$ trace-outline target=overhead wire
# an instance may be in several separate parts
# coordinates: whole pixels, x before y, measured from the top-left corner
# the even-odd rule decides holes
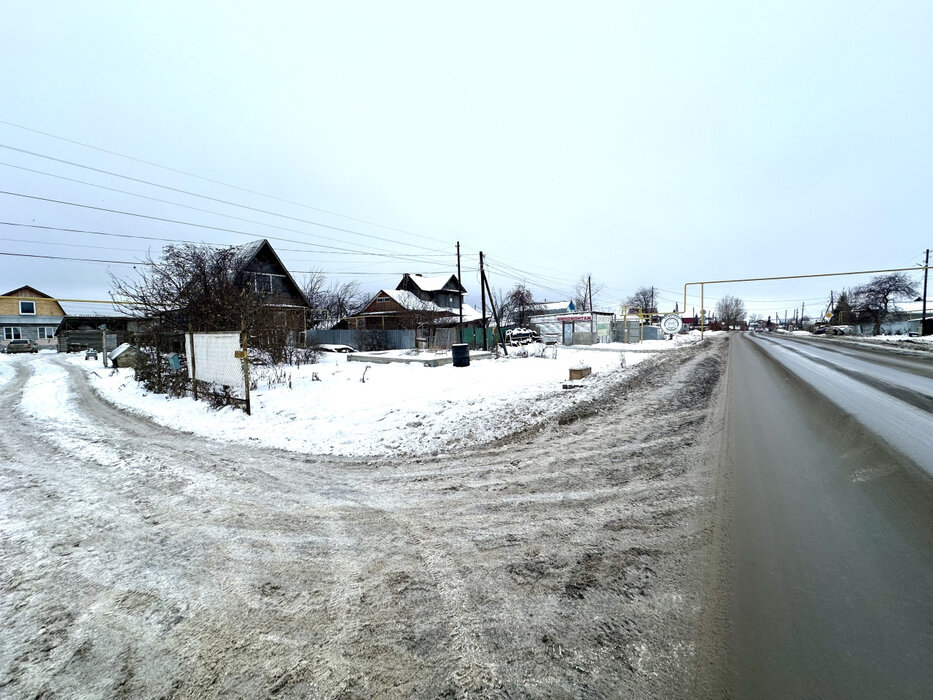
[[[4,166],[67,181],[169,205],[253,224],[304,235],[315,236],[324,240],[341,241],[332,237],[316,234],[299,229],[237,216],[235,215],[133,192],[100,184],[12,164],[0,162]],[[131,180],[160,187],[194,196],[288,219],[338,232],[361,236],[391,243],[396,243],[433,252],[437,249],[397,241],[383,237],[359,232],[350,229],[279,214],[180,190],[127,177]],[[78,165],[96,171],[98,169]],[[0,148],[9,148],[1,143]]]
[[[307,242],[299,240],[255,233],[241,230],[157,216],[102,207],[4,190],[0,190],[0,194],[91,210],[139,218],[146,220],[156,221],[221,232],[232,233],[258,239],[265,239],[282,241],[330,250],[350,252],[361,255],[376,255],[389,258],[422,262],[416,255],[407,256],[392,254],[387,251],[362,251],[339,247]]]
[[[303,203],[225,182],[118,152],[21,125],[16,123],[0,119],[0,123],[12,127],[103,153],[189,177],[268,199],[369,225],[395,232],[435,241],[441,243],[447,243],[447,241],[404,229],[389,226],[365,219],[351,216],[334,211],[316,207]]]

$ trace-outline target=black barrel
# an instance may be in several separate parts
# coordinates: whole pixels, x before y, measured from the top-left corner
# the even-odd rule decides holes
[[[469,352],[469,348],[468,344],[463,343],[459,344],[453,344],[452,347],[453,365],[456,367],[466,367],[470,365]]]

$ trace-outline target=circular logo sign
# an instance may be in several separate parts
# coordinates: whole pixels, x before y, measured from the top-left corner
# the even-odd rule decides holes
[[[682,320],[679,315],[671,314],[667,314],[662,317],[660,323],[661,329],[668,334],[675,334],[679,333],[683,326]]]

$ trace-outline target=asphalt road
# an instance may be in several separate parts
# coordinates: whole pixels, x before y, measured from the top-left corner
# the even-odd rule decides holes
[[[926,360],[854,349],[827,341],[809,342],[767,335],[740,335],[732,342],[727,380],[722,477],[730,485],[725,500],[726,542],[722,577],[728,580],[726,689],[734,697],[933,697],[933,378],[933,364]]]

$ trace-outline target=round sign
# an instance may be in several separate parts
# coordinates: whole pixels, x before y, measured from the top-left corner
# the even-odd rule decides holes
[[[668,334],[675,334],[679,333],[683,326],[683,322],[679,315],[671,314],[667,314],[662,317],[660,323],[661,329]]]

